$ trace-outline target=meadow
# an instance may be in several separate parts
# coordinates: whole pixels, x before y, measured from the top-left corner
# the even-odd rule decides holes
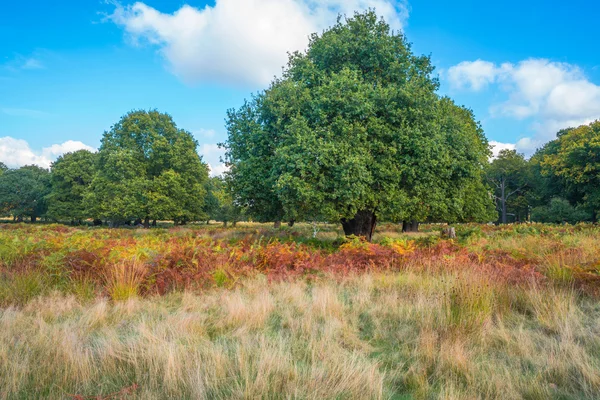
[[[424,225],[420,234],[403,234],[397,224],[381,224],[371,244],[356,238],[345,238],[338,226],[301,224],[275,229],[267,225],[242,223],[234,228],[210,225],[147,229],[76,228],[59,225],[3,224],[0,232],[0,398],[145,399],[183,398],[216,399],[292,398],[307,399],[426,399],[435,398],[546,399],[598,398],[600,382],[600,227],[593,225],[456,225],[457,239],[445,239],[440,236],[441,225]]]

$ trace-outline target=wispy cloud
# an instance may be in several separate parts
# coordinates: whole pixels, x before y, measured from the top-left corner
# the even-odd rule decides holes
[[[28,55],[20,54],[16,54],[11,58],[2,64],[0,64],[0,69],[2,69],[13,72],[26,71],[39,70],[46,69],[46,63],[43,61],[48,58],[52,53],[47,50],[39,49]]]
[[[29,58],[24,61],[24,62],[21,67],[23,69],[29,70],[36,69],[44,69],[45,67],[42,62],[38,59],[34,58]]]
[[[43,118],[53,115],[50,113],[38,110],[23,108],[0,108],[0,112],[7,115],[16,117],[35,118]]]

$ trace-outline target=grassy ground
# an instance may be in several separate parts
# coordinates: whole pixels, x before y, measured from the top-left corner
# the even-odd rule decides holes
[[[206,399],[245,398],[361,399],[366,398],[419,399],[440,398],[549,399],[600,398],[600,303],[597,295],[600,260],[598,229],[592,226],[552,227],[538,225],[502,227],[460,226],[457,241],[440,240],[434,226],[425,227],[425,234],[402,236],[395,226],[384,227],[373,244],[342,240],[335,227],[322,226],[315,240],[309,225],[275,231],[263,226],[246,226],[230,229],[196,227],[172,230],[117,230],[27,226],[3,226],[0,235],[0,398],[17,399],[45,398]]]

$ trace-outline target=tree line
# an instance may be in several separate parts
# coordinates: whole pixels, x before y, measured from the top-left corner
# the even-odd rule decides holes
[[[486,176],[493,190],[499,215],[499,223],[516,222],[529,220],[550,223],[558,223],[597,222],[600,208],[600,120],[589,124],[562,130],[557,133],[557,138],[540,147],[529,160],[514,150],[503,150],[490,164],[486,172]]]
[[[169,220],[177,224],[214,218],[226,220],[235,215],[233,202],[221,178],[209,178],[208,167],[197,153],[198,144],[190,133],[178,128],[169,115],[155,111],[134,111],[127,114],[104,135],[98,152],[82,150],[66,154],[58,158],[48,170],[35,166],[27,166],[16,169],[9,169],[3,166],[0,178],[0,212],[5,216],[11,216],[18,221],[28,218],[33,222],[42,217],[57,221],[68,221],[77,225],[90,218],[96,224],[106,223],[112,226],[141,224],[147,227],[159,220]]]
[[[267,89],[251,97],[240,108],[228,110],[226,121],[228,137],[224,143],[227,171],[223,177],[209,178],[208,167],[197,153],[197,143],[189,132],[178,128],[170,116],[156,111],[132,111],[105,133],[98,153],[83,150],[61,156],[48,170],[33,166],[10,170],[3,167],[0,177],[0,211],[17,219],[43,217],[59,220],[108,222],[111,226],[133,223],[149,226],[160,220],[170,220],[177,224],[213,219],[233,223],[244,218],[278,223],[301,221],[334,221],[341,224],[346,234],[371,237],[378,221],[402,222],[404,231],[417,230],[420,222],[505,222],[532,220],[547,222],[596,221],[600,198],[600,122],[565,130],[528,160],[522,155],[507,149],[491,162],[490,146],[472,111],[437,93],[439,85],[429,56],[415,56],[404,35],[393,30],[371,11],[338,20],[329,30],[311,36],[307,51],[292,53],[281,77],[275,79]]]

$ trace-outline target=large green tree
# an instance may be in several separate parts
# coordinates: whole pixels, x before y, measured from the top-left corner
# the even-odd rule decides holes
[[[80,150],[75,152],[66,154],[59,157],[51,166],[51,178],[52,188],[50,193],[47,197],[48,207],[48,216],[55,219],[68,219],[74,222],[80,223],[89,216],[83,202],[85,193],[87,192],[95,175],[97,166],[97,153],[93,153],[87,150]]]
[[[45,199],[50,190],[50,174],[48,170],[32,165],[22,167],[18,169],[9,169],[3,172],[0,176],[0,213],[4,215],[11,215],[21,222],[25,216],[30,218],[31,222],[35,222],[37,218],[45,214],[47,207]]]
[[[168,219],[178,223],[204,219],[203,205],[206,192],[205,185],[208,178],[208,168],[196,151],[198,143],[190,133],[177,127],[170,115],[153,111],[134,111],[127,114],[104,135],[98,156],[98,169],[86,197],[86,204],[92,216],[105,218],[117,223],[134,219],[143,220],[148,227],[151,219]]]
[[[226,160],[230,178],[239,202],[255,217],[265,220],[294,220],[322,218],[341,222],[346,234],[362,235],[370,239],[378,218],[400,221],[424,221],[428,219],[467,219],[466,197],[479,195],[472,191],[461,191],[462,184],[472,187],[481,183],[481,172],[489,152],[487,143],[471,112],[436,94],[438,86],[429,57],[415,56],[403,35],[392,31],[385,22],[370,11],[339,22],[321,35],[312,34],[307,52],[292,54],[281,79],[276,79],[267,90],[259,94],[238,109],[229,111]],[[483,203],[490,200],[485,189],[481,194]]]

